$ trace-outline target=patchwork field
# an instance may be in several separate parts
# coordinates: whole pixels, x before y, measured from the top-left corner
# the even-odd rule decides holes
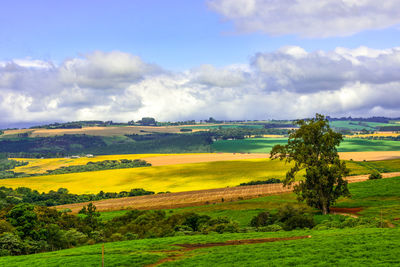
[[[229,186],[235,186],[241,183],[257,180],[265,180],[269,178],[284,178],[287,170],[290,166],[280,161],[261,158],[263,159],[255,159],[222,161],[167,165],[126,169],[120,169],[75,173],[52,175],[36,176],[23,178],[1,179],[1,185],[15,188],[22,186],[31,188],[42,192],[46,192],[60,188],[66,188],[73,193],[97,193],[101,191],[112,192],[128,191],[133,188],[141,188],[157,192],[163,192],[167,191],[176,192],[217,188],[221,188]],[[353,175],[370,173],[372,169],[380,167],[382,172],[392,172],[400,170],[400,160],[378,162],[375,166],[366,165],[364,162],[348,161],[348,166],[352,171]],[[159,158],[164,158],[168,156],[162,156]]]
[[[369,134],[363,134],[349,135],[345,135],[345,138],[360,138],[377,137],[396,137],[400,135],[400,133],[396,132],[375,132],[377,133]]]
[[[367,130],[371,131],[376,130],[376,128],[384,126],[396,126],[396,124],[384,123],[375,122],[371,122],[347,121],[331,121],[330,123],[331,127],[337,128],[341,128],[350,129],[356,131],[360,131],[364,129]]]
[[[165,191],[169,191],[174,192],[207,189],[218,188],[229,186],[235,186],[243,182],[271,178],[280,178],[284,177],[287,167],[283,162],[266,159],[253,159],[249,160],[225,161],[208,162],[189,164],[181,164],[149,167],[126,169],[122,169],[54,175],[36,176],[33,177],[6,179],[0,181],[3,186],[16,187],[23,186],[35,189],[41,192],[51,190],[55,190],[61,187],[66,188],[74,193],[97,193],[101,191],[114,192],[118,192],[135,188],[142,188],[156,192]]]
[[[7,130],[4,132],[4,136],[14,135],[24,133],[30,133],[30,137],[45,137],[58,135],[71,134],[82,134],[98,136],[119,136],[129,134],[137,134],[160,133],[181,133],[180,129],[184,127],[180,126],[123,126],[121,127],[84,127],[80,129],[33,129],[11,130]],[[194,128],[193,131],[204,130],[200,128],[198,129]]]
[[[61,167],[77,165],[84,165],[90,162],[94,162],[108,160],[116,160],[127,159],[131,160],[136,159],[142,159],[148,161],[154,166],[158,166],[195,163],[208,162],[237,160],[258,159],[265,159],[269,158],[269,154],[263,153],[194,153],[192,154],[134,154],[110,155],[90,157],[72,158],[55,158],[37,159],[15,158],[15,160],[24,161],[29,161],[28,165],[17,167],[12,171],[30,174],[35,174],[46,173],[47,170],[53,170]],[[400,158],[400,151],[382,151],[374,152],[370,151],[368,152],[343,152],[339,153],[341,159],[345,160],[364,161],[362,160],[371,161],[395,159]]]
[[[237,153],[241,152],[248,153],[248,152],[255,153],[265,153],[270,151],[274,145],[280,144],[283,145],[287,143],[287,138],[248,138],[250,139],[232,140],[219,140],[213,143],[213,148],[218,152],[224,152]],[[400,142],[396,141],[384,140],[373,140],[352,138],[350,139],[344,139],[339,148],[338,149],[339,152],[354,152],[377,151],[400,151]]]

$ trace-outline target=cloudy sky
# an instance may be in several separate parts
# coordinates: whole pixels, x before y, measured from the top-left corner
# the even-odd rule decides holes
[[[84,0],[49,0],[29,1],[15,0],[2,3],[0,12],[0,128],[31,125],[47,122],[82,120],[109,120],[125,122],[150,115],[161,121],[169,120],[204,119],[212,116],[219,119],[279,119],[308,117],[317,112],[332,116],[383,116],[400,117],[400,0],[390,0],[162,0]]]

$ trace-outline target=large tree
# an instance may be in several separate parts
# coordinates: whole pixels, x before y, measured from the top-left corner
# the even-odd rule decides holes
[[[295,122],[300,128],[290,131],[287,145],[277,145],[273,147],[270,156],[273,159],[285,160],[287,162],[294,162],[294,166],[286,173],[286,177],[284,181],[285,186],[292,185],[295,181],[296,174],[301,170],[305,168],[305,173],[304,178],[294,185],[294,190],[297,195],[299,201],[305,201],[310,206],[321,210],[323,214],[327,214],[331,205],[341,196],[349,195],[347,182],[342,178],[350,173],[344,161],[340,161],[337,150],[337,147],[343,139],[342,135],[333,131],[330,127],[327,119],[322,115],[316,113],[316,117],[308,120],[299,120]]]

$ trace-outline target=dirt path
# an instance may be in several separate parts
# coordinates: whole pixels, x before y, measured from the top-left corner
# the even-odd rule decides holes
[[[362,210],[362,208],[337,208],[333,207],[331,208],[330,209],[331,213],[334,214],[346,216],[354,218],[358,218],[359,217],[358,212],[361,212]]]
[[[108,211],[128,209],[167,209],[206,205],[216,203],[248,199],[277,194],[288,193],[292,191],[293,187],[285,187],[281,184],[266,184],[262,185],[244,186],[222,188],[205,190],[192,191],[152,195],[102,200],[93,202],[96,206],[98,211]],[[79,203],[57,206],[57,209],[64,209],[69,208],[73,213],[77,213],[81,208],[90,202],[85,203]],[[361,175],[359,176],[351,176],[346,178],[349,183],[358,182],[368,180],[368,175]],[[400,176],[400,172],[393,173],[382,173],[383,178],[387,178]]]
[[[158,253],[161,252],[166,252],[171,254],[168,257],[164,258],[153,264],[147,265],[147,267],[151,267],[160,265],[164,263],[179,260],[185,256],[185,252],[194,250],[196,249],[213,247],[220,246],[243,245],[257,244],[262,243],[282,241],[298,240],[299,239],[311,238],[313,236],[310,235],[306,236],[297,236],[293,237],[275,238],[252,239],[236,240],[232,240],[224,242],[205,243],[185,244],[173,244],[170,246],[179,246],[183,248],[183,249],[164,251],[154,251]]]

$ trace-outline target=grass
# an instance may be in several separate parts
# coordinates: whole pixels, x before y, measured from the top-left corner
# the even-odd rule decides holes
[[[289,232],[267,233],[260,232],[256,233],[218,234],[191,236],[184,236],[105,243],[105,266],[142,266],[153,263],[173,255],[178,255],[175,261],[166,262],[162,266],[221,266],[335,266],[379,266],[400,265],[398,240],[400,239],[400,229],[356,229],[349,229],[316,231],[306,230]],[[99,266],[101,262],[101,244],[88,246],[53,252],[22,256],[0,257],[0,266],[83,266]],[[226,246],[220,246],[208,248],[203,248],[185,252],[167,252],[169,250],[180,247],[170,246],[174,244],[219,242],[242,239],[298,236],[311,235],[311,238],[287,241],[282,241],[248,245]]]
[[[395,224],[400,223],[396,218],[400,217],[400,177],[391,178],[376,180],[369,180],[364,182],[348,184],[352,196],[349,198],[341,198],[334,207],[349,208],[361,207],[364,209],[359,215],[370,217],[380,218],[381,208],[383,218],[390,221]],[[208,205],[164,210],[169,214],[188,212],[193,212],[214,217],[212,218],[223,216],[227,217],[238,222],[241,227],[249,226],[251,219],[260,212],[266,211],[275,212],[278,208],[287,203],[297,206],[306,207],[305,203],[298,203],[294,193],[286,193],[284,194],[274,195],[246,200],[231,202],[226,202]],[[104,220],[109,220],[128,211],[122,210],[120,211],[101,212],[101,218]],[[322,220],[321,215],[316,214],[314,218],[318,221]]]
[[[331,121],[330,123],[331,127],[338,128],[343,128],[356,131],[360,131],[364,129],[367,130],[375,130],[380,127],[385,126],[396,126],[396,124],[385,123],[371,122],[348,121],[347,121]]]
[[[356,162],[358,161],[350,162],[353,164],[351,165],[353,169],[357,169],[354,165],[354,164],[360,166],[361,169],[378,170],[376,171],[383,172],[395,172],[400,170],[400,159],[394,159],[394,160],[374,161]]]
[[[395,178],[393,178],[374,180],[370,180],[359,183],[350,184],[349,187],[352,197],[342,199],[335,205],[338,207],[348,208],[361,207],[364,209],[360,213],[360,215],[379,218],[381,216],[386,220],[388,220],[395,224],[400,225],[400,176]]]
[[[287,143],[287,138],[247,138],[249,139],[233,140],[219,140],[213,143],[212,147],[214,148],[216,152],[221,152],[238,153],[242,152],[261,153],[269,153],[274,145],[280,144],[283,145]],[[349,138],[344,140],[338,149],[339,152],[353,152],[376,151],[400,151],[400,142],[396,141],[386,140],[371,140],[355,138]]]

